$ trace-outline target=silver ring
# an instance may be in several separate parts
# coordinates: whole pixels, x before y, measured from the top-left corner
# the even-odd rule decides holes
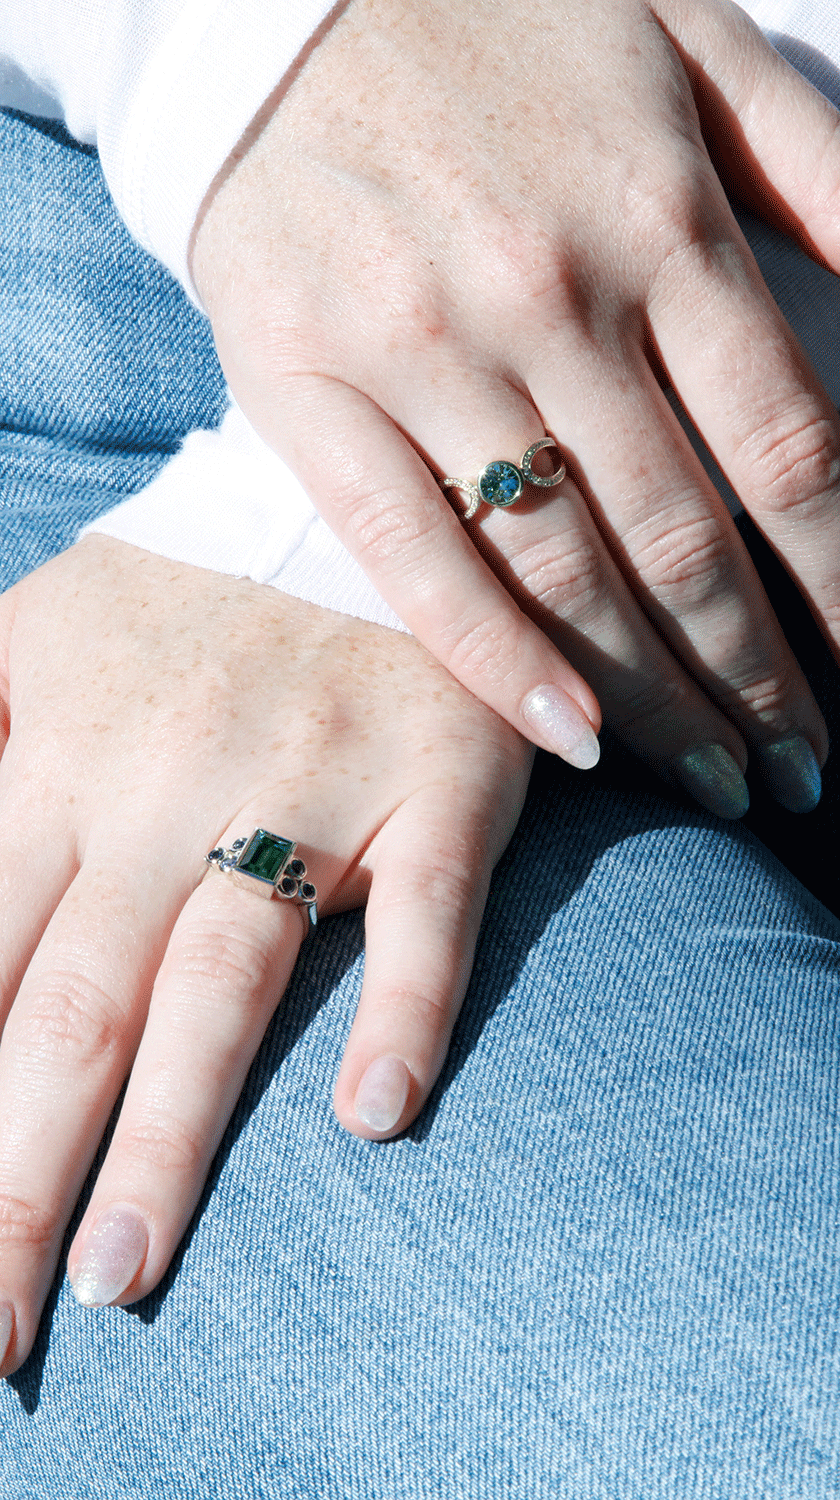
[[[495,460],[486,465],[475,481],[446,477],[441,482],[442,487],[457,489],[469,495],[469,504],[463,518],[469,521],[482,502],[506,509],[519,499],[526,483],[543,488],[553,488],[562,481],[566,473],[566,467],[563,461],[551,475],[543,476],[533,471],[532,462],[537,453],[547,448],[558,448],[553,437],[547,436],[529,446],[518,465],[508,460]]]
[[[215,847],[206,856],[207,863],[227,875],[239,886],[269,899],[274,896],[293,901],[304,907],[308,934],[314,932],[317,925],[317,890],[307,878],[305,862],[295,857],[296,843],[258,827],[249,837],[236,839],[229,848]]]

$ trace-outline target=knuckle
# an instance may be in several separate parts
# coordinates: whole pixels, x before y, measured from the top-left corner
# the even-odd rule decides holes
[[[27,1049],[36,1053],[49,1053],[52,1060],[77,1069],[98,1065],[118,1052],[122,1031],[122,1017],[112,998],[92,980],[77,974],[55,972],[41,982],[38,996],[27,1019]]]
[[[625,211],[629,244],[643,265],[652,261],[657,277],[665,277],[689,256],[713,254],[718,234],[710,222],[709,202],[704,173],[699,169],[696,154],[692,151],[688,157],[677,152],[672,162],[644,165],[628,178],[625,188]]]
[[[571,536],[567,533],[563,538],[554,537],[520,555],[516,563],[516,569],[525,590],[531,599],[559,618],[580,623],[588,622],[603,601],[605,585],[605,561],[603,549],[596,537],[581,533]]]
[[[446,298],[439,284],[426,274],[423,256],[416,252],[407,255],[399,242],[390,255],[380,255],[371,270],[371,282],[376,288],[375,308],[386,339],[392,348],[398,348],[402,353],[411,352],[417,357],[429,357],[451,331],[452,319]]]
[[[119,1135],[119,1156],[128,1164],[134,1163],[143,1169],[150,1168],[159,1171],[193,1176],[203,1166],[207,1153],[206,1148],[186,1122],[178,1119],[135,1122]]]
[[[447,1029],[452,1019],[451,1006],[444,993],[402,986],[388,991],[387,1003],[389,1008],[399,1011],[403,1018],[409,1017],[421,1032],[427,1035],[439,1035]]]
[[[768,724],[786,718],[792,703],[800,703],[802,696],[802,682],[795,680],[794,669],[789,670],[782,664],[773,664],[772,670],[765,670],[764,674],[753,674],[747,680],[731,681],[729,686],[723,685],[719,695],[721,705],[725,711],[729,710],[748,711],[751,717]]]
[[[234,998],[242,1006],[262,998],[271,981],[274,969],[268,943],[261,943],[256,937],[251,938],[241,929],[227,929],[222,925],[214,929],[202,927],[193,931],[174,948],[171,958],[173,973],[173,988],[189,995],[205,995],[209,992]]]
[[[826,627],[836,641],[840,638],[840,598],[833,591],[831,597],[819,598],[820,613]]]
[[[451,827],[445,848],[433,846],[439,830],[430,830],[423,854],[392,888],[388,896],[389,910],[396,920],[411,923],[419,909],[435,913],[435,921],[440,930],[453,924],[457,927],[472,909],[482,890],[482,872],[489,868],[488,849],[491,836],[491,821],[483,809],[481,814],[464,821],[459,828]]]
[[[349,550],[356,556],[363,558],[366,567],[374,567],[387,574],[402,571],[411,557],[424,554],[440,524],[441,514],[440,507],[434,497],[425,503],[420,495],[413,496],[409,506],[392,491],[366,489],[360,493],[346,493],[344,497],[339,496],[339,504],[344,516],[344,540]]]
[[[23,1199],[10,1194],[0,1193],[0,1252],[11,1251],[34,1251],[45,1252],[51,1245],[56,1229],[56,1219],[44,1210]]]
[[[352,259],[344,259],[344,286],[349,295],[341,306],[351,317],[336,320],[334,307],[321,291],[321,324],[330,339],[358,336],[362,326],[351,310],[364,304],[366,329],[375,322],[379,347],[420,348],[447,332],[450,325],[448,298],[445,285],[431,258],[424,231],[401,214],[390,213],[381,202],[377,211],[369,201],[366,207],[366,232],[361,239],[355,239]],[[366,353],[364,347],[357,347],[356,353]]]
[[[501,685],[510,677],[512,668],[518,659],[519,646],[517,624],[508,614],[491,618],[480,618],[462,630],[453,644],[444,647],[443,662],[457,679],[466,682],[480,680]]]
[[[835,490],[840,482],[840,434],[835,423],[825,413],[799,407],[780,418],[775,415],[772,426],[763,428],[748,440],[746,455],[753,478],[753,484],[765,508],[781,516],[794,511],[799,513]]]
[[[642,169],[625,205],[627,227],[626,242],[633,259],[627,263],[649,268],[645,297],[651,313],[659,301],[665,306],[686,301],[686,288],[718,285],[721,281],[747,288],[750,282],[749,265],[727,219],[720,215],[719,185],[704,154],[688,141],[684,149],[673,152],[670,162]]]
[[[629,738],[648,741],[653,730],[660,731],[663,725],[673,726],[683,717],[687,707],[688,694],[685,686],[676,681],[665,679],[649,679],[624,689],[620,698],[610,708],[611,726]]]
[[[468,851],[463,846],[467,839],[453,838],[448,852],[439,859],[427,859],[414,874],[411,901],[414,906],[419,900],[426,908],[442,913],[462,911],[472,900],[474,885],[475,870],[483,855],[479,830],[474,830],[476,836],[471,838]]]
[[[708,515],[681,522],[669,530],[658,533],[637,555],[635,562],[646,588],[664,605],[677,600],[683,608],[701,606],[716,595],[726,592],[733,578],[734,559],[730,541],[714,516]]]
[[[497,314],[500,307],[514,310],[519,323],[529,313],[543,320],[548,317],[550,327],[576,321],[587,324],[591,300],[590,279],[584,261],[569,248],[558,242],[555,232],[534,221],[529,222],[521,219],[507,228],[488,228],[482,237],[482,263],[484,295],[489,296]]]

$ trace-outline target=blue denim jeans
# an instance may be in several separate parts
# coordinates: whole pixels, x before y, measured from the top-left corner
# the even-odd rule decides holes
[[[359,992],[364,954],[359,915],[327,920],[305,952],[256,1060],[191,1226],[163,1285],[133,1308],[83,1311],[60,1270],[29,1362],[2,1387],[1,1500],[569,1500],[823,1500],[840,1495],[840,1141],[838,1137],[840,922],[768,851],[780,818],[757,813],[759,834],[716,822],[668,797],[614,747],[596,776],[581,777],[540,756],[522,821],[494,880],[470,989],[443,1075],[419,1121],[395,1143],[369,1144],[345,1135],[331,1115],[330,1091]],[[225,395],[206,326],[167,277],[131,245],[110,208],[95,158],[52,127],[0,114],[3,255],[0,259],[0,487],[5,585],[71,540],[80,523],[145,482],[191,426],[218,420]],[[832,860],[838,789],[829,775],[825,807],[787,830],[792,861]],[[836,718],[837,670],[821,657],[819,692]]]

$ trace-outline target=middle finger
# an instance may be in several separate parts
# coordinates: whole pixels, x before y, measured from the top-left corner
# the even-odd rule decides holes
[[[301,906],[288,900],[262,899],[250,889],[238,889],[227,877],[212,870],[188,900],[176,924],[154,988],[149,1014],[115,1132],[70,1256],[69,1271],[78,1298],[90,1307],[145,1296],[163,1276],[198,1201],[209,1167],[272,1014],[289,981],[305,929]]]

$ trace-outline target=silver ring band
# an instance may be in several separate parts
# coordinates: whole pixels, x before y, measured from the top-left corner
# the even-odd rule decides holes
[[[304,861],[295,857],[296,843],[258,827],[249,837],[236,839],[229,848],[215,847],[206,856],[206,862],[226,875],[241,887],[269,899],[275,896],[295,902],[303,907],[307,934],[314,932],[317,925],[317,890],[306,878],[307,873]]]

